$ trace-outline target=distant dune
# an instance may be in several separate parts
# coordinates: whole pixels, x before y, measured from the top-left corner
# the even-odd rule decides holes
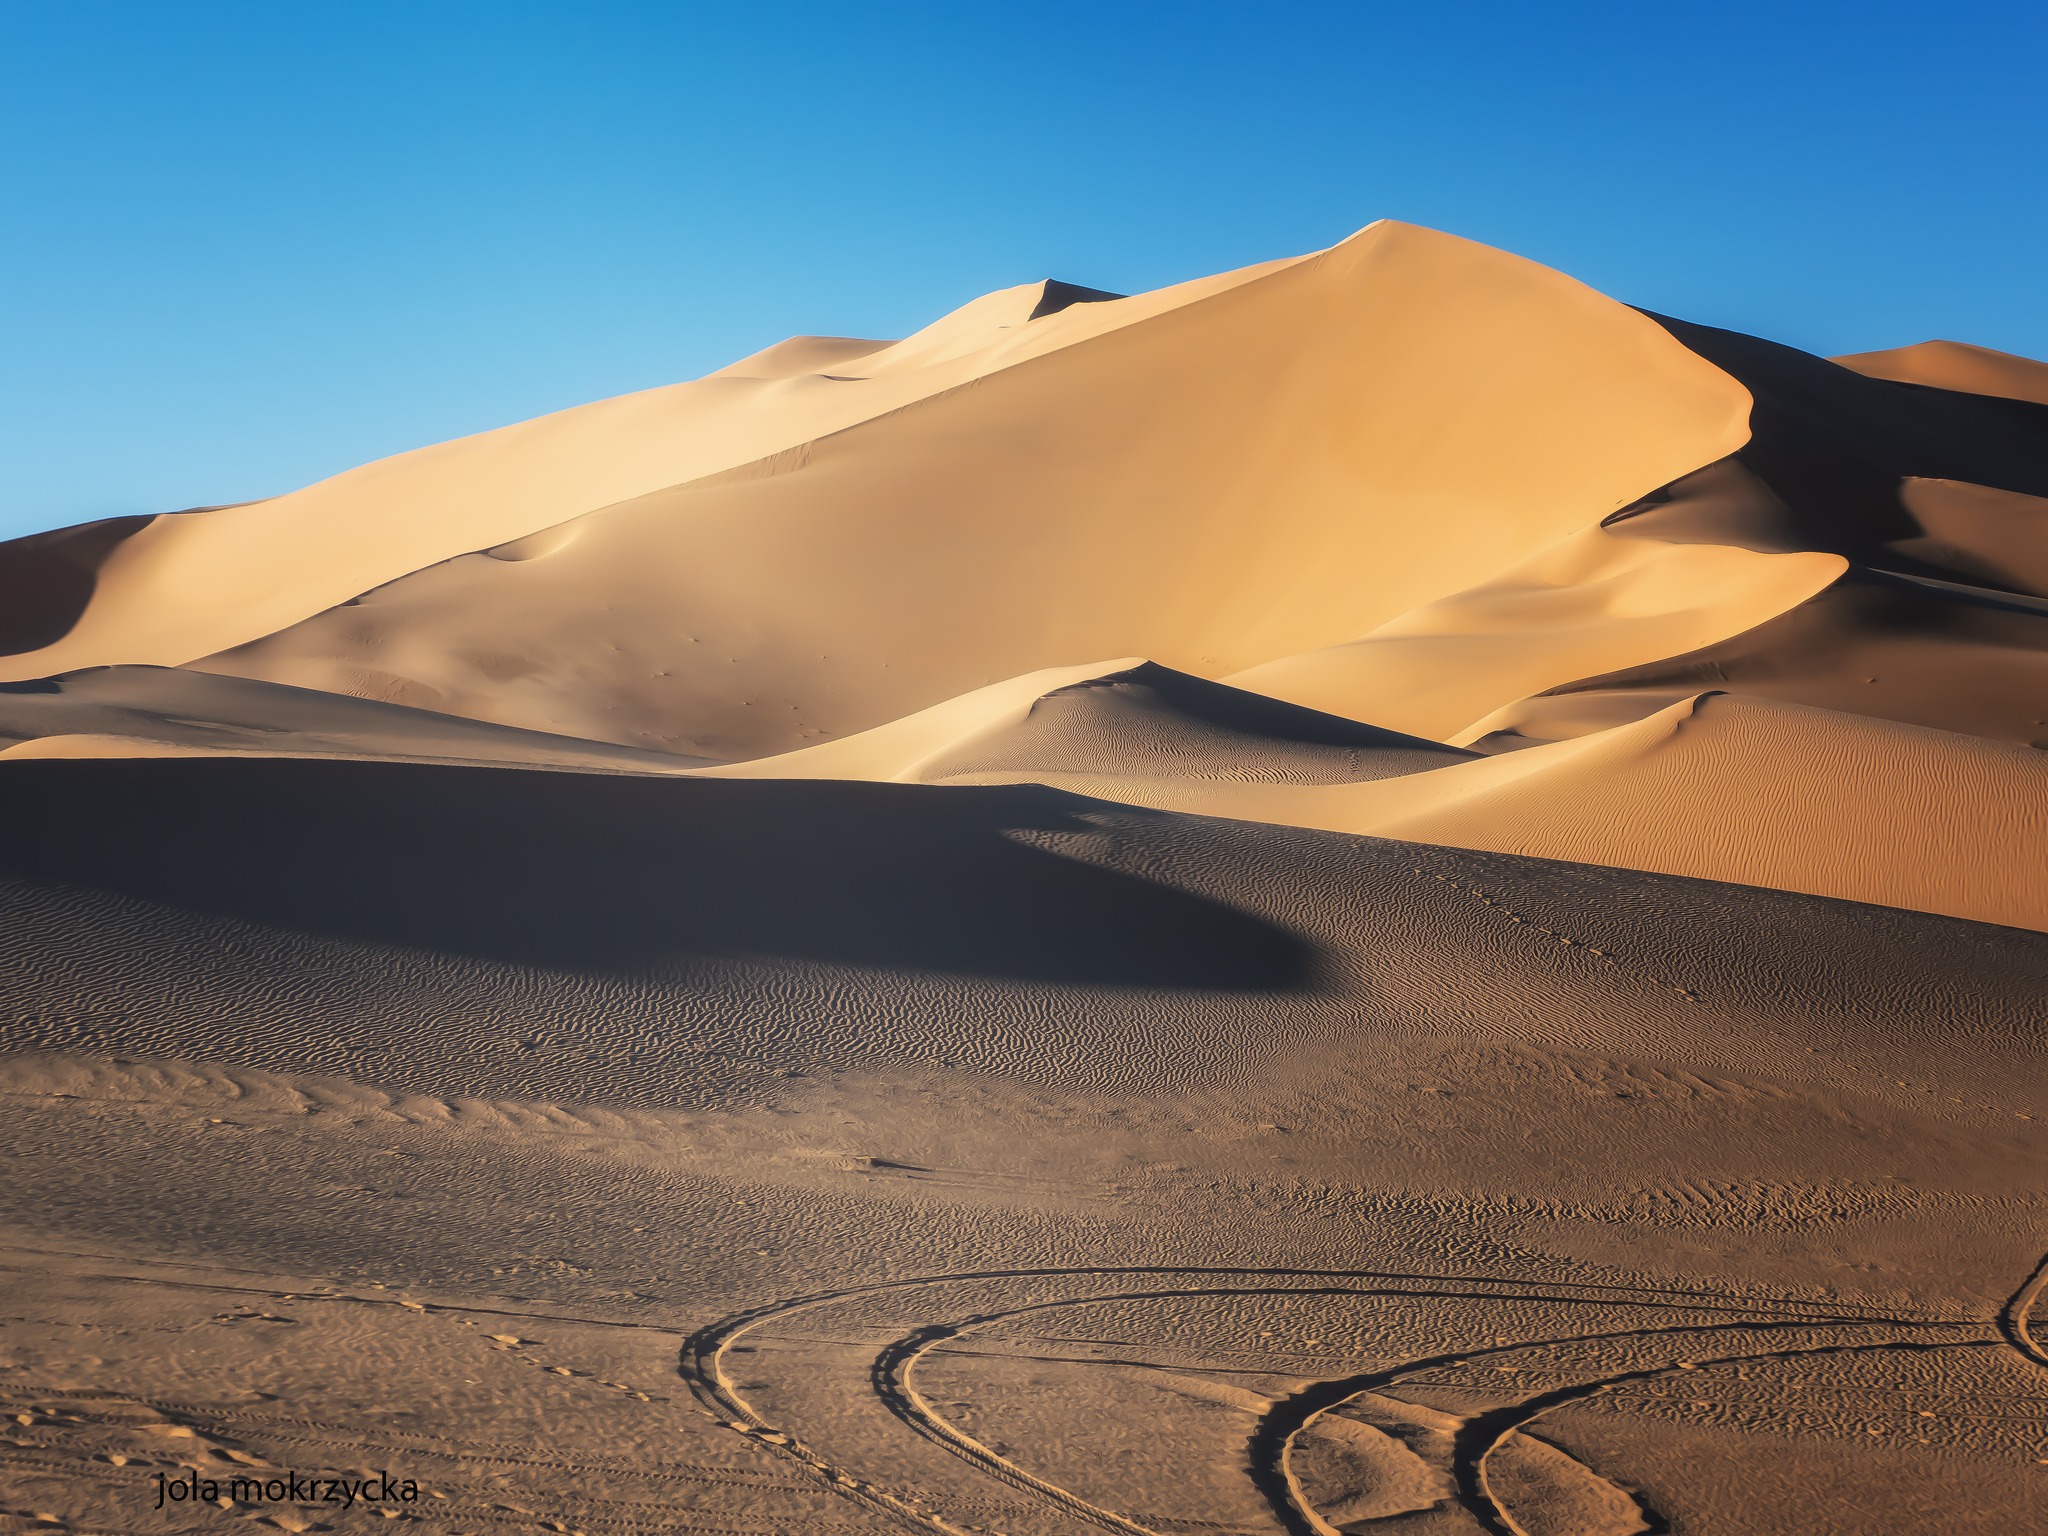
[[[1834,361],[1869,377],[1950,390],[2004,397],[2048,406],[2048,364],[1977,346],[1949,341],[1930,341],[1907,347],[1837,357]]]
[[[0,1528],[174,1536],[227,1513],[283,1528],[722,1533],[1427,1533],[2014,1532],[2046,1528],[2048,1156],[2048,365],[1946,340],[1830,359],[1631,308],[1533,263],[1428,229],[1381,221],[1327,250],[1132,297],[1051,279],[989,293],[902,340],[796,336],[706,376],[404,454],[267,501],[91,523],[0,544],[0,927],[5,1446]],[[326,1507],[202,1480],[371,1468],[414,1480],[417,1498]]]

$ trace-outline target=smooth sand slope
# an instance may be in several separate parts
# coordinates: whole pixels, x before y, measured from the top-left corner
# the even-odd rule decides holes
[[[2048,397],[2041,364],[1945,342],[1834,361],[1635,310],[1515,256],[1390,222],[1322,252],[1130,298],[1052,281],[987,294],[899,342],[800,335],[708,376],[402,455],[259,504],[89,524],[0,545],[0,1314],[0,1532],[197,1536],[214,1529],[679,1535],[1787,1536],[2048,1530],[2048,1053]],[[292,1493],[292,1476],[354,1479],[353,1503]]]
[[[114,663],[175,664],[264,635],[424,566],[484,548],[509,561],[532,558],[554,546],[546,531],[585,512],[786,450],[1143,313],[1254,277],[1254,268],[1102,308],[1086,302],[1096,291],[1039,283],[987,296],[902,343],[799,337],[702,379],[607,400],[373,463],[288,495],[245,505],[99,523],[65,537],[0,547],[0,589],[40,589],[32,614],[11,613],[0,631],[0,676],[17,678]]]

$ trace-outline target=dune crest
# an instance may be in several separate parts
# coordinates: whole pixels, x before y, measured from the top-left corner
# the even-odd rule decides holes
[[[1059,773],[1155,773],[1225,781],[1345,782],[1437,767],[1472,756],[1464,751],[1201,679],[1134,658],[1065,669],[1052,669],[1005,681],[854,736],[785,754],[700,771],[705,776],[736,778],[836,778],[899,782],[1019,782]]]

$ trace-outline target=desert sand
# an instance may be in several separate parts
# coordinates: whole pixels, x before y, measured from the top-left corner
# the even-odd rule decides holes
[[[986,295],[901,341],[797,336],[709,376],[405,454],[267,501],[97,523],[0,544],[4,955],[0,1530],[187,1536],[214,1530],[926,1533],[2010,1533],[2048,1526],[2048,711],[2048,365],[1948,341],[1829,359],[1634,309],[1523,259],[1386,221],[1327,250],[1134,297],[1049,279]]]

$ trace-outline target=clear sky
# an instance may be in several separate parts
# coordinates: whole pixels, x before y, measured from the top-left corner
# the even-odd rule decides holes
[[[0,0],[0,536],[105,515],[259,498],[386,454],[584,401],[693,376],[794,332],[897,336],[984,290],[1051,275],[1126,292],[1328,244],[1382,215],[1440,227],[1545,261],[1627,301],[1828,353],[1945,336],[2048,357],[2048,5],[1979,3],[1569,4],[1086,3],[523,0]]]

